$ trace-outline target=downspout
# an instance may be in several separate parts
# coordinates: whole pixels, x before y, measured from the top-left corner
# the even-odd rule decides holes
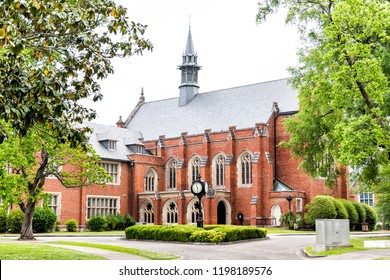
[[[135,219],[137,219],[137,217],[135,216],[134,203],[135,205],[134,196],[134,181],[135,183],[134,176],[134,168],[135,164],[134,160],[132,160],[130,161],[131,173],[131,187],[129,191],[129,212],[131,216]]]

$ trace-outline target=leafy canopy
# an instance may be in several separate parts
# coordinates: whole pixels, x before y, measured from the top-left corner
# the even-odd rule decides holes
[[[5,167],[0,169],[0,196],[5,204],[17,204],[24,210],[29,200],[35,204],[37,200],[44,197],[43,188],[46,179],[51,177],[56,178],[66,187],[79,187],[96,184],[104,186],[109,178],[109,177],[103,168],[99,167],[100,158],[89,145],[87,148],[87,153],[83,147],[72,148],[69,143],[59,143],[54,139],[43,129],[30,129],[25,136],[22,137],[13,131],[11,127],[3,123],[1,124],[6,130],[8,137],[0,146],[0,166]]]
[[[337,177],[340,173],[339,164],[352,167],[356,172],[356,180],[363,184],[377,187],[384,183],[384,170],[388,170],[390,139],[389,127],[390,105],[390,90],[389,86],[390,70],[390,31],[389,27],[390,17],[390,1],[340,0],[310,0],[294,1],[265,0],[260,2],[257,18],[259,22],[264,21],[269,14],[282,7],[289,10],[285,21],[296,25],[301,35],[303,47],[298,51],[299,65],[290,69],[293,76],[291,80],[293,86],[298,92],[300,111],[284,123],[291,137],[286,146],[290,147],[295,155],[303,159],[301,166],[309,175],[326,177],[328,186],[335,186]]]
[[[95,102],[103,98],[97,80],[106,78],[113,70],[110,59],[114,57],[125,57],[137,54],[142,54],[144,50],[152,50],[152,44],[142,37],[147,26],[129,21],[126,15],[126,9],[111,0],[96,0],[92,1],[80,0],[0,0],[0,118],[10,123],[18,134],[25,135],[29,129],[35,125],[43,125],[62,142],[70,141],[73,146],[86,141],[85,132],[89,129],[67,125],[93,119],[96,115],[95,111],[82,106],[79,101],[88,98]],[[1,134],[0,141],[5,139],[5,129],[0,129]]]

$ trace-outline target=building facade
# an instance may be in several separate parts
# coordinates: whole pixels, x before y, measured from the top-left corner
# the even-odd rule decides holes
[[[298,168],[301,161],[292,157],[291,151],[279,144],[289,138],[283,127],[283,121],[298,112],[297,94],[290,87],[287,79],[278,80],[209,92],[199,93],[198,73],[201,69],[194,46],[190,29],[179,69],[182,76],[177,98],[146,102],[143,90],[136,106],[125,120],[120,119],[115,126],[89,124],[94,131],[90,138],[91,143],[102,159],[102,165],[113,179],[105,188],[94,186],[68,190],[63,187],[54,179],[47,179],[45,190],[55,195],[52,203],[62,224],[69,219],[77,219],[81,225],[92,215],[122,214],[129,213],[139,222],[150,224],[195,224],[198,215],[197,200],[190,190],[191,183],[199,177],[211,187],[202,201],[204,224],[280,225],[280,217],[290,210],[296,213],[303,213],[304,207],[315,195],[328,194],[348,199],[349,195],[345,171],[338,181],[337,189],[331,191],[325,187],[323,178],[312,179]]]

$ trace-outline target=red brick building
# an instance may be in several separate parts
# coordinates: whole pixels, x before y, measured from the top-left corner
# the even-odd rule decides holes
[[[181,74],[180,97],[146,103],[143,90],[137,105],[124,122],[121,117],[116,126],[90,124],[94,130],[90,140],[103,161],[103,165],[114,180],[106,188],[90,187],[69,190],[64,188],[54,179],[48,179],[45,190],[54,194],[53,204],[62,223],[71,218],[78,220],[80,224],[93,215],[121,214],[130,213],[138,222],[160,224],[195,224],[197,215],[196,200],[190,190],[191,183],[199,177],[211,187],[202,200],[205,224],[240,224],[239,213],[243,218],[242,223],[254,225],[264,224],[279,225],[281,215],[290,209],[299,214],[315,195],[328,193],[343,198],[349,198],[347,182],[344,175],[339,179],[337,190],[332,193],[324,187],[324,179],[312,179],[298,169],[299,161],[293,159],[289,149],[278,146],[280,142],[289,139],[283,128],[283,120],[298,112],[298,103],[296,95],[285,79],[203,93],[199,93],[198,72],[201,68],[198,64],[190,29],[182,63],[179,67]]]

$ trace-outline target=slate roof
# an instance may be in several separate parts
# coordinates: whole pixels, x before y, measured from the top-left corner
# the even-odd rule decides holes
[[[197,94],[191,102],[184,106],[178,106],[179,102],[179,98],[174,98],[151,102],[147,102],[141,105],[138,110],[132,118],[128,118],[125,128],[141,131],[145,140],[154,140],[158,139],[160,135],[164,135],[168,138],[180,136],[182,132],[186,132],[190,135],[194,135],[203,133],[205,129],[210,129],[215,132],[228,130],[229,126],[234,126],[238,129],[254,127],[256,123],[266,123],[271,115],[274,102],[277,102],[280,112],[298,111],[298,101],[297,96],[288,83],[288,79],[277,80]]]
[[[97,153],[102,159],[120,161],[130,161],[127,156],[135,153],[129,149],[128,145],[143,145],[143,143],[138,139],[142,138],[142,134],[138,131],[133,130],[129,129],[119,128],[115,126],[111,125],[107,125],[92,123],[85,123],[84,126],[90,127],[93,131],[89,138],[89,141]],[[116,141],[117,143],[115,151],[111,150],[104,146],[104,142],[109,140]]]

